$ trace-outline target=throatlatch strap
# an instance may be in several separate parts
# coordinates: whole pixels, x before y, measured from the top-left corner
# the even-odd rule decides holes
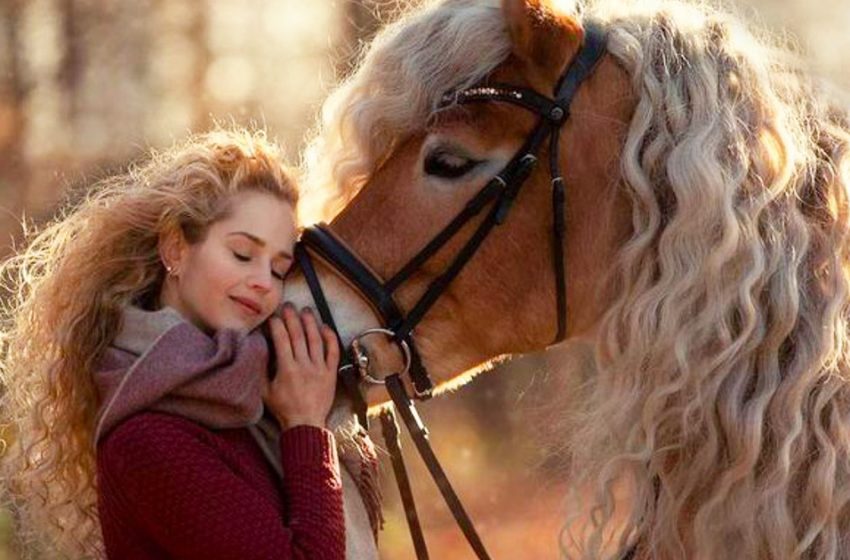
[[[556,287],[556,298],[557,330],[554,342],[560,342],[566,338],[566,316],[567,312],[564,243],[566,224],[566,191],[563,178],[560,173],[558,162],[558,154],[560,135],[560,128],[555,128],[552,132],[550,143],[550,170],[552,181],[553,237],[553,257]]]
[[[550,171],[552,179],[553,211],[553,257],[555,265],[556,285],[557,331],[555,342],[562,342],[566,337],[566,317],[567,311],[564,242],[566,226],[566,191],[558,160],[560,152],[559,143],[561,130],[560,125],[553,128],[550,144]],[[600,62],[605,51],[605,33],[601,25],[587,20],[584,24],[585,37],[581,50],[556,88],[556,103],[562,107],[569,107],[580,86]]]

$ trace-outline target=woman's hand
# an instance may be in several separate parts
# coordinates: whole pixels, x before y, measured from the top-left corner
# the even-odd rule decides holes
[[[276,417],[283,428],[287,429],[299,425],[308,425],[324,427],[334,398],[339,358],[339,347],[335,332],[325,325],[319,326],[315,316],[310,310],[303,310],[300,316],[291,304],[285,304],[281,318],[275,315],[268,319],[277,360],[276,376],[266,384],[263,398],[266,405]]]

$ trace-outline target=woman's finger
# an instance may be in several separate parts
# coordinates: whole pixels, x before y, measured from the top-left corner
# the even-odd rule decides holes
[[[339,362],[340,352],[338,339],[335,332],[328,325],[323,325],[321,333],[325,343],[325,354],[324,358],[327,366],[331,371],[336,372]]]
[[[293,353],[289,335],[282,319],[276,315],[269,318],[269,325],[271,332],[277,358],[279,363],[285,367],[289,367],[294,361]]]
[[[284,308],[283,314],[284,322],[290,341],[293,357],[295,361],[300,361],[304,362],[309,361],[309,355],[306,344],[305,337],[300,316],[293,307],[288,303]]]
[[[312,363],[320,363],[323,361],[324,353],[322,338],[319,331],[318,323],[314,315],[309,309],[305,309],[302,313],[302,320],[307,343],[307,346]]]

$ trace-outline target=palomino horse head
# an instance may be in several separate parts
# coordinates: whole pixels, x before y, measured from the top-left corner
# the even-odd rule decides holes
[[[660,558],[848,558],[850,553],[842,543],[850,526],[850,368],[846,344],[848,297],[848,129],[846,113],[819,99],[805,73],[782,50],[759,41],[727,15],[673,1],[594,2],[578,17],[565,15],[543,0],[503,0],[501,7],[482,0],[451,0],[417,9],[379,35],[356,72],[327,102],[324,125],[314,145],[313,181],[338,187],[345,206],[329,226],[380,277],[389,278],[434,237],[515,153],[534,126],[535,116],[517,106],[495,102],[444,106],[444,94],[483,84],[510,84],[550,95],[582,43],[585,17],[600,21],[607,33],[607,54],[573,98],[570,119],[561,130],[558,158],[567,191],[565,250],[569,337],[582,337],[596,346],[596,373],[583,409],[558,444],[569,449],[576,489],[592,483],[596,491],[576,494],[577,516],[592,510],[592,520],[565,532],[565,552],[596,559],[635,540],[647,555]],[[508,219],[493,232],[416,328],[415,335],[424,363],[438,382],[447,384],[498,355],[542,349],[553,340],[557,324],[552,249],[552,181],[543,164],[535,170],[519,192]],[[318,269],[344,340],[379,323],[359,294],[326,267]],[[397,304],[407,310],[447,266],[476,226],[472,221],[397,290]],[[381,368],[394,368],[395,348],[375,340],[369,345]],[[306,304],[311,299],[297,276],[290,295]],[[628,487],[628,499],[619,500],[613,489]]]
[[[368,182],[329,226],[380,277],[388,279],[436,235],[513,156],[537,122],[537,116],[520,108],[496,103],[449,106],[427,115],[423,108],[433,104],[435,95],[470,80],[461,74],[441,77],[448,89],[440,92],[422,82],[414,87],[428,89],[419,123],[397,140],[385,162],[370,174]],[[543,163],[522,188],[505,223],[497,227],[416,328],[415,335],[427,368],[438,383],[445,383],[496,356],[540,350],[552,343],[558,326],[552,250],[552,184]],[[566,212],[568,277],[568,332],[571,337],[592,331],[606,305],[599,298],[599,284],[631,228],[629,204],[618,185],[617,159],[635,102],[626,73],[608,56],[583,84],[571,107],[572,116],[563,128],[560,162],[567,184],[588,187],[571,191]],[[512,44],[495,46],[497,58],[508,57],[486,80],[530,88],[551,96],[556,83],[579,48],[583,32],[580,25],[566,16],[556,16],[532,4],[505,2]],[[402,309],[410,309],[429,284],[449,266],[480,220],[473,220],[399,288],[396,299]],[[329,294],[343,333],[350,336],[378,323],[356,293],[341,286]],[[505,25],[498,7],[458,1],[456,18],[486,17],[495,25]],[[440,22],[432,22],[437,43],[462,30],[437,29]],[[388,356],[376,347],[373,354]],[[438,65],[444,61],[421,61]]]

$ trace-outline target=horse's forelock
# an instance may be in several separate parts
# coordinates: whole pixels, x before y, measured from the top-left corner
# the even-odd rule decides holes
[[[355,72],[330,95],[323,108],[322,120],[307,150],[306,165],[307,200],[304,205],[306,215],[324,217],[335,212],[359,190],[371,174],[385,159],[400,140],[423,128],[442,95],[451,89],[469,86],[483,78],[509,55],[510,45],[498,0],[451,0],[418,6],[380,32],[365,52]],[[322,195],[334,191],[330,200]]]

